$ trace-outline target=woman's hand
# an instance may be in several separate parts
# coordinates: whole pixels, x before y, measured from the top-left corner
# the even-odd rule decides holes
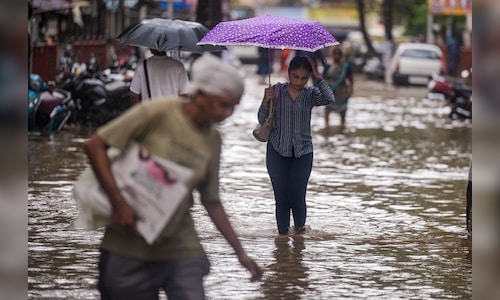
[[[265,88],[265,94],[264,92],[263,102],[262,102],[265,107],[268,107],[271,99],[274,99],[274,91],[273,87],[269,87]]]
[[[321,77],[321,74],[318,72],[316,63],[310,56],[306,56],[312,67],[312,74],[315,79]]]

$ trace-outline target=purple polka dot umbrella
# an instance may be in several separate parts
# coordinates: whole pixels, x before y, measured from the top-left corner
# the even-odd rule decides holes
[[[322,48],[330,46],[339,45],[339,42],[328,32],[326,28],[317,21],[296,19],[268,15],[264,15],[245,19],[221,22],[203,36],[197,45],[231,46],[238,45],[264,47],[264,48],[301,50],[313,52]]]
[[[232,21],[220,22],[216,26],[203,36],[197,45],[238,45],[257,46],[267,48],[303,50],[313,52],[322,48],[339,44],[339,42],[328,32],[326,28],[317,21],[309,20],[294,19],[276,16],[266,15],[256,17]]]

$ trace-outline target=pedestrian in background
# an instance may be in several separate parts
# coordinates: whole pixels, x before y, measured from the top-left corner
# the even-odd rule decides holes
[[[323,74],[334,94],[336,99],[335,103],[330,104],[325,107],[324,115],[325,129],[329,130],[329,116],[332,111],[334,111],[340,114],[340,129],[344,131],[346,123],[346,115],[349,99],[353,91],[354,83],[353,73],[349,63],[344,60],[342,51],[339,47],[335,47],[332,52],[332,57],[333,63],[325,70]]]
[[[447,71],[448,75],[453,76],[457,76],[460,60],[460,43],[456,37],[455,30],[450,29],[446,36],[447,58]]]
[[[158,299],[159,290],[163,289],[169,299],[204,299],[203,277],[208,274],[210,265],[195,228],[191,213],[193,202],[192,192],[196,189],[199,193],[201,202],[217,228],[232,247],[240,262],[251,274],[251,280],[260,280],[262,269],[247,255],[230,223],[220,200],[219,189],[219,174],[221,147],[221,137],[216,125],[231,116],[243,93],[244,87],[243,81],[235,68],[226,64],[211,54],[205,54],[193,63],[193,80],[186,88],[187,96],[180,96],[151,101],[136,105],[98,130],[84,146],[93,169],[109,199],[112,209],[112,224],[107,226],[100,246],[99,275],[99,288],[102,299]],[[186,185],[190,190],[154,244],[148,244],[135,229],[137,217],[131,206],[127,204],[117,186],[111,171],[106,149],[111,146],[123,150],[130,141],[135,141],[152,153],[193,170],[194,176]]]
[[[261,84],[265,84],[266,82],[266,77],[268,77],[271,72],[271,61],[270,63],[271,57],[270,50],[265,48],[260,47],[258,49],[258,53],[257,70],[256,72],[259,77],[259,83]]]
[[[291,60],[288,70],[289,83],[277,84],[265,89],[264,97],[258,111],[258,120],[261,125],[267,116],[270,106],[270,99],[275,99],[275,127],[267,143],[266,162],[267,169],[273,186],[276,208],[275,213],[279,235],[288,235],[290,224],[290,212],[292,212],[295,232],[301,232],[305,231],[306,213],[306,192],[313,161],[313,147],[311,133],[311,113],[313,107],[325,105],[334,102],[334,96],[327,83],[321,76],[313,59],[307,56],[296,56]],[[312,76],[315,87],[310,87],[305,86]]]
[[[168,57],[165,51],[158,51],[150,48],[152,56],[141,63],[137,65],[130,87],[131,95],[130,101],[132,105],[148,99],[159,99],[168,96],[176,96],[185,94],[185,90],[186,86],[189,81],[188,76],[183,64],[178,60]]]
[[[288,49],[282,49],[280,53],[280,69],[283,75],[283,76],[287,76],[288,72],[288,66],[291,60],[295,54],[294,55],[294,50]]]

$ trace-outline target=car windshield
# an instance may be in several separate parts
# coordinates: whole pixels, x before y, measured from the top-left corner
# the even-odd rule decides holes
[[[402,55],[403,57],[412,58],[435,59],[439,59],[439,55],[434,51],[429,50],[417,49],[408,49],[404,51]]]

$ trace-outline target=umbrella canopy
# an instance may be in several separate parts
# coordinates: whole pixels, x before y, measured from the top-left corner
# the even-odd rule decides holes
[[[218,46],[200,46],[195,44],[209,31],[208,28],[199,23],[190,21],[156,18],[145,20],[124,30],[117,38],[121,42],[128,45],[145,47],[161,51],[175,50],[200,53],[206,51],[221,51],[226,48]]]
[[[313,52],[322,48],[335,45],[339,45],[339,42],[330,34],[326,28],[317,21],[294,19],[276,16],[266,15],[233,21],[220,22],[201,39],[197,45],[221,45],[225,46],[234,45],[238,45],[257,46],[267,48],[303,50]]]

